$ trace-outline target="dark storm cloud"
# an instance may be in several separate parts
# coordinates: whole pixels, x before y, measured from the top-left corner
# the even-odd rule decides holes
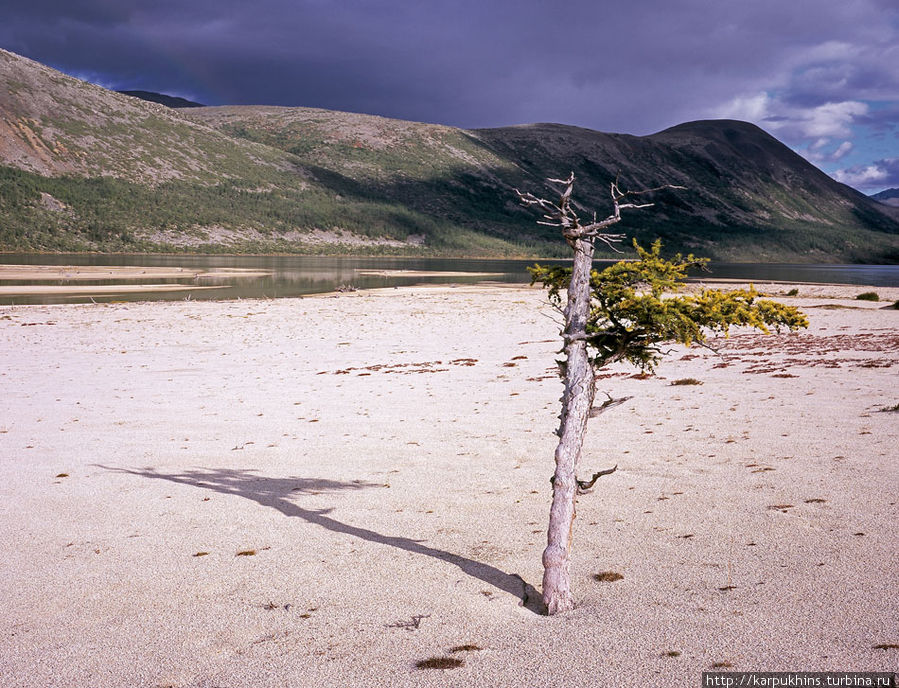
[[[857,123],[868,128],[872,131],[879,133],[893,131],[899,135],[899,116],[899,102],[891,105],[873,110],[863,115],[856,118]]]
[[[640,2],[621,4],[574,1],[558,6],[540,2],[400,2],[396,0],[341,2],[263,0],[259,2],[149,2],[101,0],[47,1],[14,5],[0,33],[2,45],[71,72],[100,75],[119,86],[198,91],[196,95],[215,102],[321,105],[472,126],[550,120],[642,133],[674,123],[703,108],[723,102],[738,88],[760,89],[799,48],[852,37],[861,11],[835,2],[832,9],[820,12],[821,2]]]
[[[554,120],[609,131],[645,134],[691,119],[728,116],[754,121],[797,145],[804,137],[845,136],[861,118],[878,116],[860,101],[899,102],[899,16],[893,0],[753,0],[636,0],[630,3],[577,0],[559,4],[525,0],[418,0],[257,0],[154,0],[7,0],[0,28],[0,46],[109,87],[156,90],[210,103],[306,105],[472,127]]]
[[[886,48],[881,50],[862,47],[851,52],[834,45],[835,55],[828,60],[813,63],[796,70],[789,81],[784,100],[792,105],[814,107],[827,103],[851,99],[878,100],[895,97],[899,72],[899,50]]]

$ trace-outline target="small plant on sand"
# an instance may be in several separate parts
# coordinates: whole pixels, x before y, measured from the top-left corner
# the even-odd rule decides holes
[[[598,272],[592,269],[596,239],[612,246],[625,235],[607,233],[607,229],[621,220],[622,210],[645,208],[653,204],[634,202],[638,196],[655,191],[683,188],[667,185],[637,192],[622,190],[617,179],[610,184],[612,212],[606,219],[582,221],[572,197],[574,173],[564,180],[548,180],[562,187],[557,201],[517,192],[521,202],[542,212],[544,225],[557,227],[573,252],[573,267],[539,266],[531,267],[532,279],[547,288],[550,302],[564,315],[562,337],[565,360],[558,363],[564,384],[553,480],[553,495],[544,554],[543,599],[549,615],[573,609],[569,565],[576,496],[581,484],[576,475],[588,420],[628,399],[611,399],[594,408],[596,368],[617,362],[629,363],[651,373],[671,343],[703,343],[709,333],[727,334],[732,326],[748,326],[767,332],[769,328],[794,330],[808,325],[808,321],[796,308],[760,298],[754,289],[729,291],[705,289],[695,294],[679,294],[688,268],[707,262],[692,256],[663,259],[658,240],[647,250],[635,242],[636,260],[618,262]],[[595,475],[612,474],[614,468]]]
[[[789,296],[798,296],[799,292],[798,288],[792,288],[784,295]]]
[[[878,302],[880,299],[879,295],[875,292],[864,292],[856,295],[856,300],[862,300],[867,301]]]
[[[619,581],[623,579],[623,575],[617,572],[611,571],[605,571],[593,575],[594,580],[601,582],[615,582]]]
[[[673,386],[680,386],[701,385],[704,383],[696,378],[680,378],[669,383]]]

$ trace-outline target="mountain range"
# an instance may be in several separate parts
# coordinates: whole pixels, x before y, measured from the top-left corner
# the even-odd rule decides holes
[[[881,203],[896,207],[899,207],[899,188],[891,188],[872,195],[871,197]]]
[[[161,104],[171,108],[203,107],[203,104],[199,103],[180,97],[143,90],[119,90],[117,92],[147,101]]]
[[[580,207],[603,217],[610,211],[609,186],[614,179],[633,191],[671,183],[687,189],[655,192],[653,208],[630,212],[617,228],[644,242],[660,237],[667,248],[729,261],[826,262],[899,262],[899,210],[838,183],[758,127],[742,121],[718,120],[686,123],[649,136],[612,134],[553,123],[473,130],[310,108],[239,106],[171,108],[81,81],[15,54],[0,50],[0,251],[138,251],[269,252],[510,256],[564,256],[569,250],[555,229],[538,225],[535,214],[516,203],[515,188],[552,198],[546,178],[576,173],[575,197]]]

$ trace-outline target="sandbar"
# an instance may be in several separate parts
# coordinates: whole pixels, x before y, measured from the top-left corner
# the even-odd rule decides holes
[[[410,270],[412,269],[356,269],[355,272],[360,275],[373,276],[398,277],[482,277],[500,276],[504,273],[490,272],[458,271]]]
[[[0,296],[17,296],[40,295],[69,296],[154,293],[216,289],[226,289],[228,285],[216,285],[202,284],[201,281],[238,278],[253,279],[270,275],[271,271],[252,269],[223,267],[208,269],[192,269],[179,267],[105,266],[65,266],[0,264]],[[149,280],[154,279],[173,279],[190,280],[190,283],[148,283],[138,280]],[[84,282],[96,282],[102,280],[128,280],[119,284],[88,285]],[[13,281],[26,281],[30,284],[7,284]],[[52,284],[39,284],[35,282],[56,282]]]
[[[0,607],[0,674],[3,684],[23,688],[370,686],[697,686],[705,670],[899,671],[898,411],[899,311],[889,308],[899,290],[877,288],[881,303],[855,300],[864,287],[800,287],[798,296],[778,284],[778,297],[805,309],[812,326],[799,334],[762,335],[739,330],[710,349],[675,347],[652,378],[620,365],[600,372],[597,396],[633,397],[590,422],[580,473],[619,466],[578,501],[571,570],[577,609],[551,618],[532,611],[539,588],[561,388],[555,364],[560,346],[558,316],[537,287],[419,287],[270,300],[0,306]]]
[[[80,295],[94,295],[125,294],[203,290],[228,288],[227,286],[211,285],[155,284],[108,284],[104,285],[0,285],[0,296],[37,295]]]

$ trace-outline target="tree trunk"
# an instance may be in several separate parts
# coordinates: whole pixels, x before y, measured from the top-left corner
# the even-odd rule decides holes
[[[543,554],[544,575],[543,580],[543,598],[549,615],[569,610],[575,606],[571,593],[569,564],[572,532],[575,515],[576,483],[576,472],[595,389],[594,371],[586,350],[586,324],[590,306],[590,278],[594,248],[592,237],[574,239],[574,261],[565,310],[564,350],[566,358],[559,443],[555,452],[555,473],[553,483],[553,496],[547,538],[547,546]]]

